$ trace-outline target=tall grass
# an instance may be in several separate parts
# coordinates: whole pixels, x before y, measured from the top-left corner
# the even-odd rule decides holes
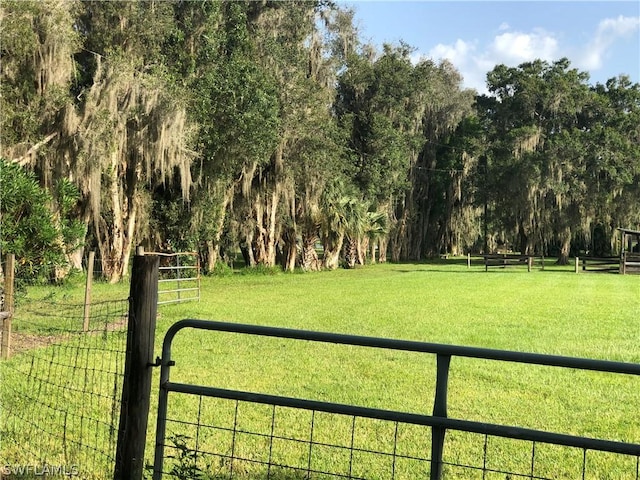
[[[640,277],[574,273],[568,268],[549,268],[528,273],[525,267],[485,272],[483,267],[449,261],[430,264],[389,264],[314,274],[238,275],[204,278],[200,302],[160,306],[156,342],[158,355],[165,331],[178,319],[196,318],[473,346],[633,362],[640,362]],[[174,343],[173,381],[430,414],[432,408],[435,382],[435,359],[428,355],[187,330],[180,333]],[[451,366],[448,416],[636,443],[640,443],[640,379],[636,377],[454,358]],[[354,431],[350,418],[318,418],[318,434],[326,444],[345,445],[353,434],[362,451],[388,448],[390,437],[399,434],[401,448],[409,455],[429,457],[429,431],[404,425],[399,433],[383,422],[360,421]],[[527,472],[531,449],[513,441],[493,439],[485,445],[479,436],[452,432],[447,437],[445,459],[453,463],[477,465],[485,450],[489,468]],[[171,394],[168,416],[188,424],[172,423],[168,432],[174,439],[195,438],[199,433],[191,422],[230,422],[235,407],[227,402]],[[583,454],[565,449],[539,446],[537,475],[559,478],[578,478]],[[634,479],[635,463],[590,453],[587,478]],[[278,411],[277,427],[294,437],[308,435],[308,415],[284,409]],[[313,459],[315,470],[343,472],[347,461],[342,449],[318,449]],[[248,430],[263,431],[271,415],[266,407],[242,404],[239,419]],[[386,457],[362,454],[355,467],[365,478],[389,478]],[[65,292],[38,287],[29,291],[26,297],[82,299],[81,288],[68,287]],[[304,463],[307,453],[294,442],[283,442],[276,454],[291,464]],[[198,449],[211,452],[229,440],[211,432],[200,437]],[[123,287],[102,285],[94,293],[95,300],[129,291]],[[397,465],[396,478],[415,478],[417,470],[409,465]],[[236,474],[249,478],[257,472],[250,462],[235,467]],[[205,466],[211,477],[231,467],[222,461]],[[446,478],[472,478],[471,473],[450,467]],[[257,446],[246,440],[243,456],[259,455]],[[147,456],[152,458],[154,415],[152,411]],[[19,309],[14,323],[19,325]]]
[[[640,310],[640,284],[639,277],[595,274],[579,274],[560,268],[527,273],[525,268],[484,272],[484,268],[447,263],[426,265],[380,265],[357,270],[343,270],[315,275],[247,276],[206,280],[201,303],[164,307],[158,329],[162,331],[179,318],[198,318],[365,335],[632,362],[640,362],[640,332],[637,315]],[[330,346],[207,332],[184,331],[176,338],[174,380],[178,381],[406,411],[430,413],[433,403],[435,364],[434,357],[397,352],[383,352],[358,347]],[[640,443],[640,378],[455,358],[450,371],[449,416],[615,440]],[[467,434],[448,435],[448,455],[458,463],[477,464],[479,448]],[[495,440],[487,453],[495,464],[526,463],[527,454],[516,451],[523,447]],[[573,478],[571,453],[560,449],[549,452],[545,473],[556,478]],[[587,469],[594,478],[631,478],[634,465],[617,466],[596,456]],[[177,409],[186,408],[187,398],[176,399]],[[368,431],[374,439],[380,436],[373,430]]]

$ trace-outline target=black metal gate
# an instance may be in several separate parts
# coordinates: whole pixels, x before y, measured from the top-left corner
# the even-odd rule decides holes
[[[577,472],[573,478],[591,478],[589,471],[589,456],[603,451],[624,458],[624,478],[639,480],[640,476],[640,444],[598,439],[447,417],[447,395],[449,368],[452,357],[464,357],[640,376],[640,364],[607,361],[368,337],[210,321],[186,319],[175,323],[166,334],[163,344],[153,479],[160,480],[165,473],[175,478],[249,478],[241,465],[248,464],[262,469],[259,478],[285,479],[338,478],[371,478],[357,469],[357,459],[384,462],[384,473],[374,478],[428,478],[435,480],[443,478],[443,467],[463,471],[461,478],[496,478],[496,474],[532,479],[555,478],[540,468],[539,452],[550,444],[575,449],[579,454]],[[176,334],[186,328],[264,336],[303,341],[319,342],[434,354],[437,360],[435,396],[432,415],[386,410],[198,385],[170,382],[170,370],[175,364],[171,357],[172,342]],[[167,445],[168,397],[170,393],[198,396],[197,419],[187,424],[195,432],[191,445],[186,435],[173,438],[173,445]],[[487,464],[487,450],[492,438],[511,439],[530,443],[526,468],[513,471]],[[443,456],[446,433],[465,432],[479,436],[483,445],[482,461],[472,465],[447,461]],[[363,449],[354,444],[356,422],[379,421],[387,424],[390,435],[389,447]],[[284,434],[276,429],[277,416],[292,409],[303,413],[296,420],[309,423],[305,434]],[[326,443],[314,430],[328,415],[337,429],[339,423],[346,424],[346,440],[342,443]],[[227,425],[213,425],[203,418],[205,410],[202,403],[215,398],[218,406],[227,401],[230,409]],[[247,405],[263,409],[267,425],[263,431],[248,431],[243,427],[240,412]],[[429,437],[428,447],[421,450],[400,448],[403,428],[425,428],[425,437]],[[285,465],[275,454],[276,446],[285,442],[290,450],[297,450],[297,460]],[[226,447],[214,452],[202,446],[203,437],[219,435]],[[342,460],[328,464],[342,464],[340,468],[316,468],[316,457],[331,454]],[[240,451],[240,442],[250,440],[253,453],[250,459]],[[164,459],[172,457],[173,467],[167,470]],[[172,455],[166,456],[166,447],[172,448]]]

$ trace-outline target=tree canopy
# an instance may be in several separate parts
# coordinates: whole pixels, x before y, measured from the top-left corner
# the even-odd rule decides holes
[[[52,217],[51,252],[78,268],[85,249],[98,249],[103,271],[114,283],[126,274],[133,244],[142,244],[150,250],[197,250],[207,271],[241,251],[246,264],[313,270],[388,260],[419,260],[431,255],[501,248],[557,256],[561,262],[577,251],[606,253],[614,248],[616,227],[640,228],[640,86],[623,75],[596,86],[565,58],[552,62],[538,60],[513,67],[498,65],[487,74],[488,96],[463,88],[460,74],[448,61],[414,60],[412,46],[402,43],[377,49],[362,42],[349,9],[324,1],[265,2],[206,0],[100,2],[84,1],[6,1],[1,4],[2,81],[0,85],[3,189],[29,185],[31,203],[41,203],[41,223]],[[19,220],[3,209],[2,251],[39,259],[22,248]],[[67,220],[75,235],[64,237]]]

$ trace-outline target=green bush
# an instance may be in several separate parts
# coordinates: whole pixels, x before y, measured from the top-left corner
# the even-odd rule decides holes
[[[0,232],[0,252],[4,255],[12,252],[16,258],[16,277],[21,280],[30,282],[47,279],[56,267],[64,267],[67,263],[65,254],[69,249],[77,247],[83,231],[82,226],[77,221],[70,219],[70,213],[78,198],[78,190],[66,180],[56,184],[56,200],[39,185],[34,174],[25,170],[16,164],[0,159],[0,221],[2,226]],[[53,204],[58,204],[58,212],[55,218],[52,211]]]

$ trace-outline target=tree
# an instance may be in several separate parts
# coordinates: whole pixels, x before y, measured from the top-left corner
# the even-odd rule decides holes
[[[247,174],[265,166],[276,145],[279,120],[275,82],[259,63],[251,32],[252,3],[226,2],[221,5],[219,12],[211,12],[218,20],[219,28],[202,37],[193,53],[198,66],[190,85],[192,92],[190,101],[192,115],[199,125],[197,144],[202,157],[201,167],[196,173],[198,187],[194,197],[193,214],[200,246],[204,247],[207,269],[212,271],[219,256],[220,243],[226,219],[233,207],[238,211],[247,205],[239,197],[251,187]],[[238,236],[240,232],[231,232],[232,237]]]
[[[488,85],[496,100],[487,111],[490,116],[491,128],[490,139],[491,145],[490,188],[495,191],[494,210],[502,213],[503,237],[516,239],[516,247],[524,253],[533,253],[536,249],[542,251],[547,244],[559,244],[559,262],[566,263],[573,234],[579,230],[583,213],[580,207],[584,199],[583,177],[584,163],[583,135],[588,126],[582,121],[582,110],[589,100],[586,74],[570,68],[568,60],[562,59],[551,64],[539,60],[523,64],[516,68],[498,66],[488,74]]]
[[[617,240],[616,227],[640,228],[640,206],[637,201],[640,196],[640,84],[632,84],[627,76],[607,80],[605,85],[599,84],[591,88],[593,99],[584,113],[588,127],[584,133],[584,148],[585,152],[584,183],[586,191],[584,201],[585,223],[584,238],[592,241],[596,226],[605,234],[611,249]]]
[[[75,160],[72,170],[84,196],[102,261],[103,272],[111,282],[117,282],[126,274],[132,246],[141,222],[150,217],[148,209],[152,204],[148,187],[170,180],[177,175],[183,199],[189,198],[191,183],[190,165],[196,155],[190,150],[189,139],[192,127],[187,117],[185,104],[179,96],[180,87],[168,74],[162,63],[161,47],[171,28],[173,11],[170,4],[162,2],[86,2],[78,21],[90,54],[82,56],[84,79],[88,84],[81,92],[82,101],[75,116],[70,116],[62,127],[66,136],[76,139],[69,155]]]
[[[45,0],[40,2],[32,1],[4,1],[0,6],[2,25],[0,32],[0,44],[2,51],[0,94],[0,134],[2,138],[2,156],[21,165],[36,169],[45,176],[58,170],[49,157],[42,154],[44,149],[55,142],[61,142],[60,133],[56,126],[61,120],[72,103],[67,93],[74,76],[74,66],[73,56],[80,46],[79,34],[73,28],[75,11],[78,5],[75,1],[63,2]],[[52,185],[53,179],[49,178],[48,186]]]

